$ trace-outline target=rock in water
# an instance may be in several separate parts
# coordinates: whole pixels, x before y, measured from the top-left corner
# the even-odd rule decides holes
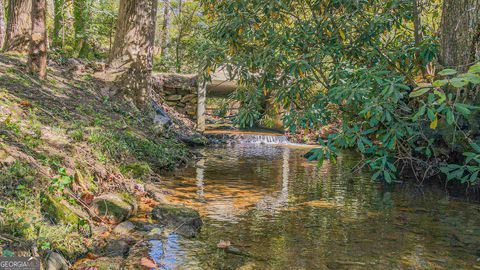
[[[46,270],[68,270],[69,268],[67,261],[63,258],[63,256],[58,253],[52,252],[48,255],[48,257],[46,263]]]
[[[95,198],[92,204],[95,211],[100,217],[107,219],[113,223],[117,224],[125,220],[134,215],[137,210],[137,202],[132,198],[125,194],[117,194],[114,193],[110,194],[106,194]]]
[[[125,221],[116,226],[113,231],[116,234],[123,235],[128,234],[134,230],[135,230],[135,226],[132,222],[128,221]]]
[[[173,230],[177,233],[183,236],[191,238],[196,236],[200,229],[203,223],[198,212],[192,209],[177,206],[167,205],[158,205],[152,210],[153,218],[161,224]]]

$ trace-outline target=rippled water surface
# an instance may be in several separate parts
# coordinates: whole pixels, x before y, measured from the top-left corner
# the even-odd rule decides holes
[[[307,162],[302,156],[309,149],[263,145],[235,145],[201,150],[206,157],[172,176],[167,185],[174,191],[170,199],[197,209],[203,215],[205,223],[199,238],[187,240],[173,234],[166,240],[153,242],[152,256],[166,269],[381,269],[480,269],[480,205],[450,199],[441,191],[407,189],[401,187],[386,189],[371,180],[368,172],[351,173],[351,168],[357,164],[359,157],[352,153],[343,153],[336,164],[326,163],[319,169],[315,163]],[[221,240],[230,241],[231,247],[227,250],[216,247]]]

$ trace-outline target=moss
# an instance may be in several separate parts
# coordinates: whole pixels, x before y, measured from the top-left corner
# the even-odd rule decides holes
[[[136,203],[135,199],[131,197],[128,193],[122,193],[120,194],[107,194],[96,198],[93,202],[97,213],[101,216],[105,217],[109,219],[114,222],[118,223],[125,220],[131,216],[136,210]]]
[[[189,218],[200,218],[200,216],[198,212],[192,209],[184,207],[181,207],[169,205],[161,205],[156,207],[156,209],[157,209],[163,213],[163,215],[168,216],[188,217]]]
[[[56,223],[69,224],[79,224],[80,218],[63,202],[59,199],[50,194],[45,193],[41,195],[41,209],[42,213]]]
[[[128,157],[136,159],[141,162],[148,163],[153,169],[170,169],[175,167],[180,161],[185,160],[188,153],[186,146],[174,139],[166,139],[155,141],[136,133],[125,131],[94,129],[90,135],[89,140],[95,147],[103,152],[105,156],[112,160],[119,161]]]
[[[148,163],[142,162],[136,162],[125,165],[120,165],[120,170],[123,174],[127,174],[132,176],[134,178],[140,179],[146,176],[152,172],[152,171]]]

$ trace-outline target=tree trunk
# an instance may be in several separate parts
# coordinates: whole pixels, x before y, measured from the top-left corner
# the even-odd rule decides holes
[[[160,54],[162,58],[166,58],[165,57],[167,53],[168,38],[168,34],[170,22],[170,0],[165,0],[164,3],[164,11],[163,9],[164,16],[162,26],[162,32],[160,48]]]
[[[29,45],[32,25],[30,15],[31,17],[32,0],[9,0],[8,8],[7,13],[7,24],[5,40],[3,50],[7,52],[10,51],[24,53],[29,53]]]
[[[65,21],[64,18],[64,10],[65,0],[54,0],[54,15],[53,13],[54,21],[53,40],[53,47],[63,47],[62,34],[63,29]]]
[[[480,0],[444,0],[443,8],[442,23],[441,49],[440,62],[444,67],[453,68],[463,71],[467,69],[473,63],[480,60]]]
[[[88,56],[88,50],[89,52],[87,34],[88,26],[88,22],[90,14],[91,0],[74,0],[73,12],[74,14],[74,21],[75,43],[75,48],[80,58],[84,58]]]
[[[151,85],[150,80],[153,64],[153,51],[155,32],[157,5],[159,0],[120,0],[119,16],[117,23],[117,29],[111,54],[109,58],[109,69],[120,74],[115,80],[117,84],[122,90],[121,94],[132,101],[138,108],[145,107],[149,91]]]
[[[4,14],[5,10],[3,2],[5,0],[0,0],[0,47],[1,49],[3,47],[3,43],[5,38],[5,18]]]
[[[40,79],[45,79],[46,75],[47,55],[47,47],[46,24],[46,0],[32,0],[32,7],[31,16],[32,32],[30,45],[29,64],[29,68],[32,73],[37,73]]]
[[[181,41],[183,33],[184,27],[182,19],[183,19],[182,8],[182,0],[179,0],[178,7],[178,16],[180,19],[179,25],[178,34],[175,46],[176,68],[176,72],[179,73],[181,72],[181,60],[180,51]]]

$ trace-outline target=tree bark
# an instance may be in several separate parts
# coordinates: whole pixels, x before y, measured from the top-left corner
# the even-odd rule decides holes
[[[53,38],[53,47],[63,47],[62,31],[64,26],[65,21],[64,18],[64,12],[65,0],[54,0],[54,15],[53,13],[54,21]]]
[[[47,57],[47,47],[46,24],[46,0],[33,0],[32,3],[31,17],[32,31],[30,46],[29,63],[29,68],[32,73],[37,73],[40,79],[45,79],[46,75]]]
[[[151,85],[150,80],[153,64],[153,51],[155,34],[156,16],[158,0],[120,0],[119,16],[117,23],[117,29],[111,54],[109,58],[109,71],[118,73],[118,77],[115,80],[125,98],[130,99],[136,106],[140,108],[146,105],[148,95]]]
[[[441,49],[440,62],[445,67],[457,69],[464,72],[473,63],[480,60],[480,0],[444,0],[443,8],[442,23]]]
[[[3,46],[4,41],[5,37],[5,15],[4,17],[5,8],[3,2],[5,0],[0,0],[0,48],[4,47]]]
[[[31,18],[32,0],[9,0],[8,8],[7,13],[7,24],[5,40],[3,50],[7,52],[12,51],[12,52],[27,53],[29,52],[29,46],[31,31],[32,24],[31,23]]]
[[[88,22],[90,14],[91,0],[74,0],[73,5],[74,21],[75,43],[75,48],[80,58],[84,58],[88,56],[88,40],[87,38]]]
[[[165,57],[167,53],[168,38],[168,34],[170,22],[170,0],[165,0],[164,3],[164,7],[163,14],[164,16],[162,26],[162,32],[160,48],[160,54],[162,58],[166,58]]]

